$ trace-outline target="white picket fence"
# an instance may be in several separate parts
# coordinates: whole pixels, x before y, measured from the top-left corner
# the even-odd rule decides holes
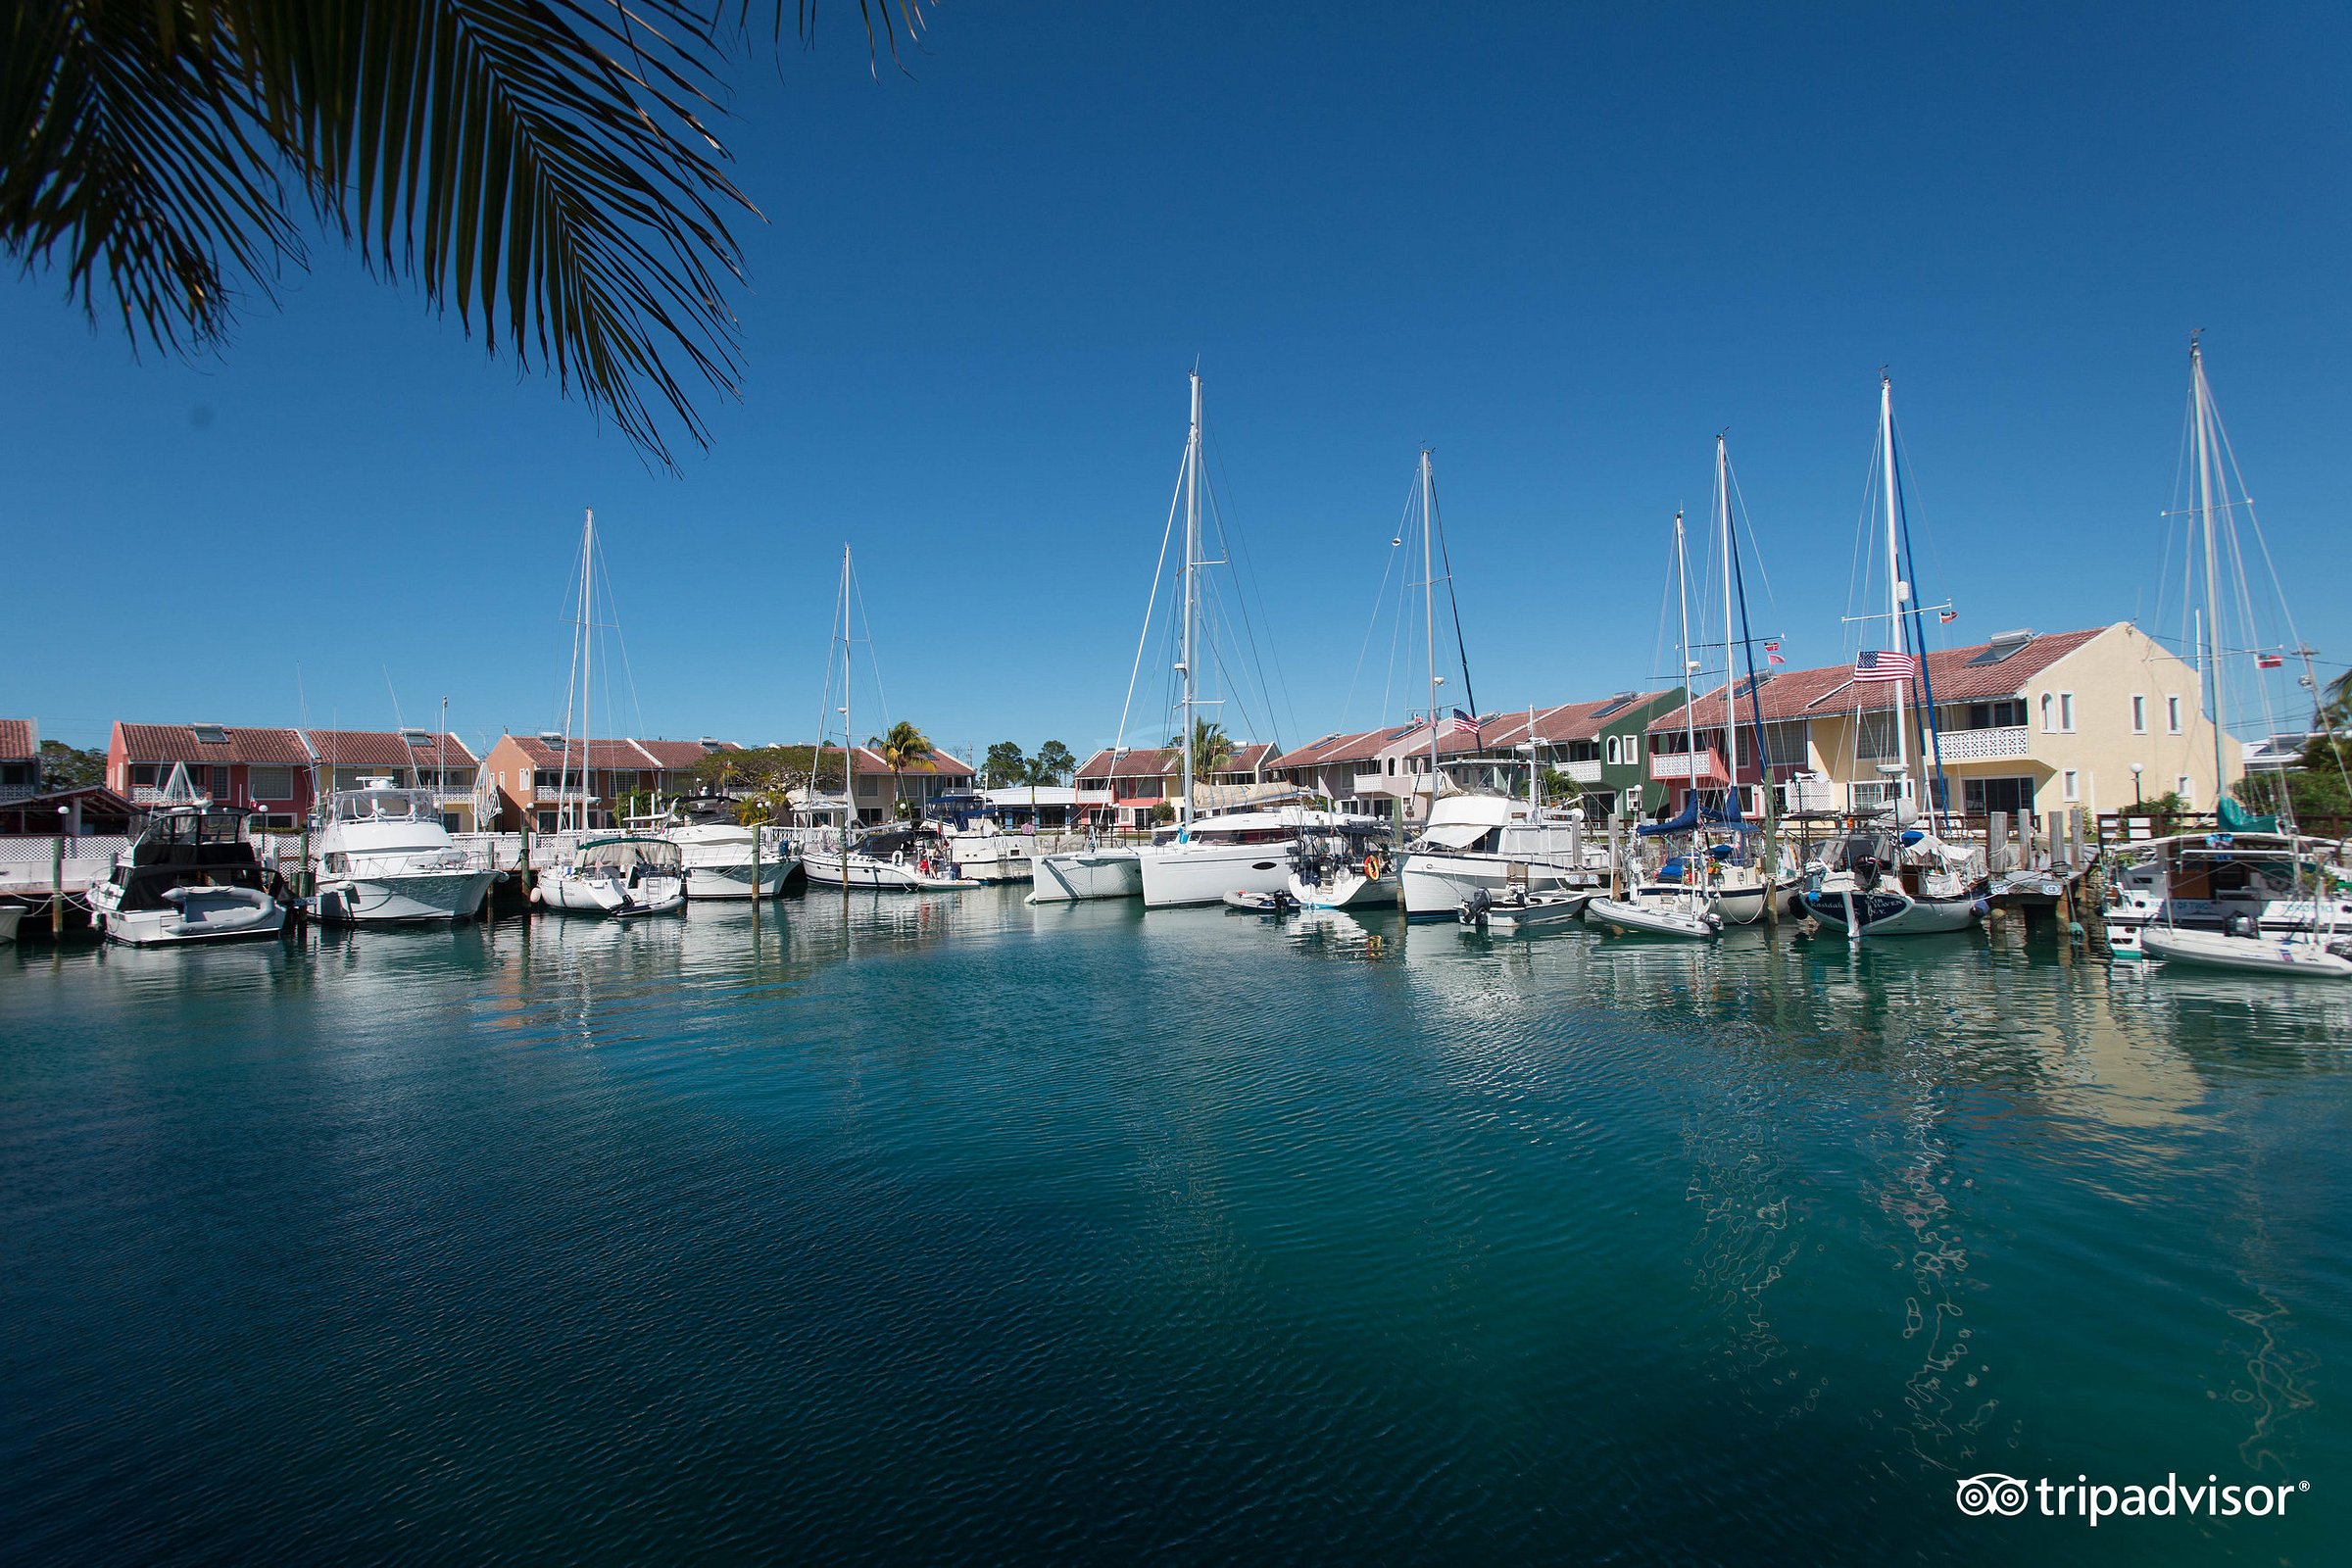
[[[0,837],[0,894],[48,894],[53,888],[54,854],[62,840],[54,836]],[[131,842],[122,836],[82,836],[64,838],[65,855],[62,879],[67,891],[78,891],[110,875],[116,856]]]

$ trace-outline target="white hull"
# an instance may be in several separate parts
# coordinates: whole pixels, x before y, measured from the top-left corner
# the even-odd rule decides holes
[[[1468,905],[1458,913],[1462,923],[1505,935],[1517,935],[1568,925],[1580,920],[1596,894],[1580,891],[1542,893],[1530,896],[1526,901],[1495,902],[1479,910]]]
[[[1496,855],[1438,855],[1418,852],[1405,858],[1400,878],[1405,912],[1409,918],[1453,917],[1466,900],[1480,890],[1498,900],[1516,884],[1511,874],[1514,867],[1525,867],[1527,889],[1534,892],[1559,891],[1590,880],[1595,873],[1561,861],[1549,862]]]
[[[1587,920],[1598,922],[1621,933],[1650,935],[1695,940],[1711,939],[1720,933],[1721,919],[1710,910],[1700,909],[1678,898],[1674,903],[1654,902],[1639,898],[1622,900],[1595,898],[1586,906]]]
[[[2336,979],[2352,977],[2352,960],[2329,951],[2319,939],[2310,937],[2237,936],[2225,933],[2149,926],[2140,933],[2140,945],[2146,956],[2178,964],[2241,971]]]
[[[811,851],[808,853],[803,864],[808,881],[813,885],[850,888],[854,890],[921,892],[970,888],[982,885],[975,880],[927,874],[914,865],[880,859],[854,852],[845,858],[836,851]]]
[[[758,867],[758,886],[754,885],[754,866],[748,857],[737,864],[689,864],[684,868],[686,891],[689,900],[747,901],[779,895],[800,863],[796,860],[762,858]]]
[[[1398,903],[1399,883],[1396,872],[1389,872],[1377,877],[1366,877],[1358,870],[1343,870],[1316,883],[1307,883],[1295,871],[1288,877],[1287,889],[1302,907],[1314,909],[1339,909],[1382,906],[1393,907]]]
[[[1033,841],[1021,836],[1005,834],[950,834],[946,838],[950,859],[957,875],[985,883],[1033,880],[1036,862]]]
[[[15,940],[20,922],[24,912],[24,906],[13,904],[0,904],[0,942],[10,942]]]
[[[644,877],[636,888],[629,887],[621,878],[602,875],[550,874],[543,878],[536,891],[540,904],[561,912],[624,918],[681,910],[686,899],[682,879],[672,875]]]
[[[172,907],[122,912],[108,908],[105,902],[94,894],[91,905],[108,940],[139,947],[178,945],[272,936],[283,930],[286,908],[266,894],[242,887],[192,888]]]
[[[473,917],[496,875],[491,870],[382,876],[321,883],[318,894],[304,905],[317,919],[333,924],[378,924],[452,921]]]
[[[1035,861],[1033,888],[1027,899],[1031,904],[1087,900],[1142,897],[1143,892],[1142,869],[1138,851],[1131,848],[1101,849],[1043,856]]]
[[[1220,903],[1228,892],[1287,893],[1294,840],[1271,843],[1242,844],[1201,843],[1153,845],[1139,850],[1142,891],[1147,907],[1167,907]]]

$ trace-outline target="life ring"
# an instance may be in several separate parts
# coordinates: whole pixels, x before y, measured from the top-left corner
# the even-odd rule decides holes
[[[893,863],[897,865],[904,865],[906,861],[906,852],[902,849],[893,852]]]
[[[1376,881],[1380,875],[1379,858],[1376,853],[1366,855],[1363,867],[1363,873],[1366,879]]]

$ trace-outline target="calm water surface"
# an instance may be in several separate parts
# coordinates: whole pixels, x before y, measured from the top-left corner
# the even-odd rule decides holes
[[[1105,904],[1043,908],[998,889],[936,899],[811,899],[626,927],[544,917],[454,931],[344,934],[203,953],[0,949],[0,1533],[17,1561],[751,1556],[804,1560],[2342,1562],[2352,1511],[2352,995],[2264,981],[2131,975],[2006,931],[1864,950],[1736,932],[1713,950],[1566,934],[1513,943],[1380,918],[1289,922]],[[1955,1481],[1984,1471],[2054,1480],[2310,1483],[2281,1519],[1983,1520],[1957,1512]]]

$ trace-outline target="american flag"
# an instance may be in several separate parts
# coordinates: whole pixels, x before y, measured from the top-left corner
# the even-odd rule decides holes
[[[1939,623],[1948,623],[1958,618],[1957,612],[1949,610],[1945,610],[1938,612]]]
[[[1786,659],[1781,654],[1774,650],[1777,645],[1767,645],[1767,651],[1768,664],[1776,665],[1786,663]]]
[[[1917,661],[1909,655],[1894,652],[1865,651],[1858,654],[1853,678],[1857,683],[1907,681],[1917,674]]]
[[[2256,657],[2256,663],[2258,668],[2267,669],[2282,668],[2284,662],[2282,656],[2275,654],[2263,654]]]
[[[1466,733],[1476,736],[1479,732],[1479,721],[1473,716],[1456,708],[1451,713],[1451,719],[1446,733]]]

